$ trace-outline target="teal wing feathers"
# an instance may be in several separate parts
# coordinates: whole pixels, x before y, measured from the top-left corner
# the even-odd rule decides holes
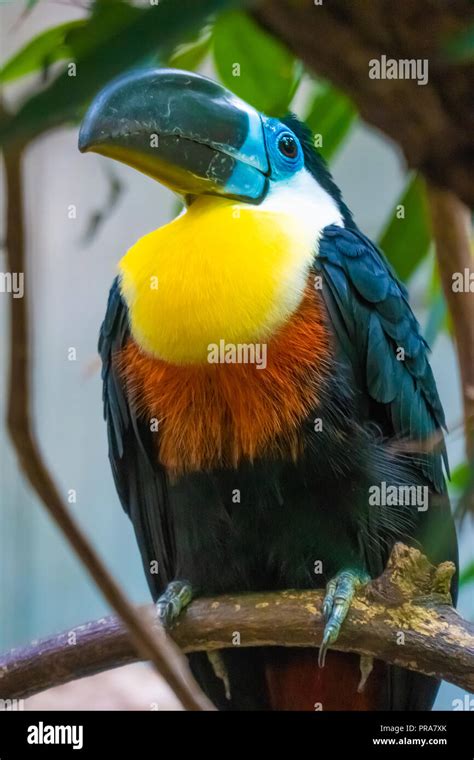
[[[150,430],[138,417],[129,401],[122,379],[115,365],[114,356],[123,348],[130,337],[127,307],[121,296],[118,279],[115,279],[110,292],[105,318],[101,328],[99,340],[99,352],[102,362],[104,416],[107,423],[110,462],[115,483],[122,506],[131,519],[136,533],[146,575],[152,594],[155,599],[173,577],[174,540],[166,513],[168,502],[166,473],[153,458],[154,444]]]
[[[429,349],[421,334],[417,321],[409,305],[405,287],[398,281],[382,253],[358,229],[347,229],[333,225],[324,230],[315,266],[323,273],[327,305],[343,349],[350,358],[360,385],[361,392],[367,393],[373,407],[379,405],[379,418],[388,437],[409,440],[417,454],[413,459],[436,491],[443,492],[445,488],[443,461],[447,470],[447,460],[442,431],[445,426],[445,418],[428,358]]]

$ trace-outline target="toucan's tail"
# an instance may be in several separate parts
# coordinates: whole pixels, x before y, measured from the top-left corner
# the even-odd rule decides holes
[[[363,689],[359,690],[361,679],[360,659],[359,655],[328,651],[324,668],[318,667],[318,650],[313,648],[292,648],[268,647],[270,648],[223,650],[221,654],[223,668],[218,676],[205,653],[195,653],[190,656],[191,667],[199,683],[219,710],[302,710],[306,711],[329,710],[367,710],[371,711],[387,709],[389,669],[383,662],[375,661]]]
[[[324,668],[318,666],[318,651],[314,649],[300,649],[274,648],[265,652],[265,669],[269,706],[273,710],[302,710],[306,711],[335,710],[371,711],[385,709],[387,690],[387,667],[381,661],[375,661],[365,683],[363,685],[359,656],[354,654],[328,651]]]

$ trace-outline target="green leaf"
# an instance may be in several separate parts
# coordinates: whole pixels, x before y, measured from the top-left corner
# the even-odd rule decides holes
[[[292,54],[277,40],[258,26],[251,18],[241,11],[230,11],[219,16],[214,26],[213,35],[213,52],[216,69],[223,84],[258,110],[272,116],[281,116],[287,113],[291,101],[301,78],[302,66]]]
[[[444,49],[447,55],[452,61],[459,62],[466,62],[474,60],[474,23],[465,28],[452,37],[444,47]]]
[[[328,84],[324,84],[315,96],[304,120],[316,136],[321,135],[321,146],[316,146],[326,161],[330,161],[334,156],[343,143],[356,117],[357,112],[349,98],[335,88]]]
[[[429,310],[424,331],[424,337],[429,346],[433,348],[436,340],[440,333],[447,329],[447,307],[443,292],[438,268],[435,257],[433,255],[432,272],[427,290],[427,294],[429,305]]]
[[[164,61],[175,47],[202,26],[211,15],[235,5],[238,0],[180,0],[179,4],[172,0],[161,0],[159,5],[143,8],[135,8],[134,17],[125,26],[118,29],[105,23],[104,14],[93,14],[81,33],[80,41],[70,42],[79,52],[76,61],[76,75],[71,77],[66,69],[47,88],[31,97],[14,116],[4,120],[0,125],[0,143],[16,140],[27,141],[47,130],[69,121],[76,120],[91,98],[112,78],[129,69],[152,54],[159,54]],[[86,28],[90,34],[89,41],[85,42]]]
[[[408,184],[404,192],[398,201],[379,240],[379,244],[400,278],[406,282],[416,269],[422,260],[428,253],[431,242],[431,233],[424,189],[421,180],[415,176]]]
[[[0,83],[4,84],[23,76],[43,69],[54,62],[72,56],[71,48],[67,43],[67,35],[74,29],[86,26],[87,19],[68,22],[46,30],[34,38],[6,62],[0,71]]]
[[[434,296],[431,305],[424,331],[424,337],[431,349],[434,346],[436,339],[444,328],[446,323],[446,315],[447,313],[446,302],[441,291]]]
[[[460,586],[463,586],[474,581],[474,562],[472,562],[461,572],[459,582]]]
[[[65,23],[45,31],[32,40],[7,63],[0,72],[0,84],[44,68],[54,62],[65,59],[78,60],[89,51],[106,43],[112,34],[125,27],[143,15],[143,9],[130,5],[124,0],[96,0],[93,6],[91,17]]]
[[[95,0],[90,18],[87,26],[73,31],[68,35],[68,43],[71,48],[74,59],[79,60],[101,46],[106,50],[109,39],[118,32],[132,26],[134,22],[142,18],[145,11],[139,7],[128,4],[125,0]]]
[[[449,486],[450,493],[453,504],[456,504],[454,512],[455,517],[461,521],[464,519],[465,515],[473,512],[474,504],[474,459],[472,463],[466,462],[458,466],[451,475]]]
[[[450,482],[450,486],[455,489],[460,491],[464,491],[467,487],[471,481],[472,475],[471,468],[467,462],[462,464],[455,468],[451,475]]]
[[[212,37],[211,31],[211,27],[206,27],[200,34],[198,38],[194,41],[182,44],[175,50],[168,60],[168,65],[173,68],[188,70],[195,70],[202,62],[210,50]]]

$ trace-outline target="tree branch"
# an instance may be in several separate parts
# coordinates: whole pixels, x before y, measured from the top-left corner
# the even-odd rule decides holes
[[[150,660],[187,709],[193,710],[214,709],[193,679],[185,660],[173,644],[164,635],[160,640],[148,621],[140,616],[103,564],[99,556],[70,514],[45,464],[31,426],[30,399],[29,327],[27,298],[11,298],[10,341],[10,362],[7,419],[8,430],[23,473],[76,554],[111,606],[124,622],[133,640],[133,645],[142,657]],[[7,196],[7,259],[10,272],[24,274],[26,280],[26,267],[22,181],[22,167],[23,145],[11,144],[4,154]]]
[[[449,589],[455,567],[449,561],[434,568],[418,550],[398,544],[394,547],[385,573],[356,594],[335,649],[363,654],[449,681],[469,691],[474,691],[474,624],[461,619],[452,607]],[[321,612],[323,592],[310,590],[222,596],[214,599],[200,599],[192,603],[171,632],[174,641],[186,652],[229,648],[234,645],[236,632],[240,637],[240,646],[267,646],[318,647],[325,624]],[[138,659],[125,628],[114,616],[82,625],[70,631],[0,656],[0,697],[13,699],[25,697],[71,680],[134,662]]]
[[[471,251],[471,216],[469,210],[453,193],[428,184],[427,191],[439,270],[445,296],[452,318],[461,376],[466,436],[467,459],[472,460],[474,453],[474,295],[469,289],[461,291],[453,288],[453,275],[457,274],[464,275],[465,270],[471,273],[474,269],[474,261]]]
[[[474,153],[472,149],[474,70],[472,61],[461,62],[450,60],[445,51],[446,42],[474,22],[474,5],[468,0],[399,0],[395,3],[391,0],[329,0],[318,5],[311,0],[261,0],[255,12],[257,20],[279,38],[315,72],[328,79],[344,91],[355,103],[363,119],[378,128],[401,146],[409,166],[418,169],[436,184],[451,189],[470,206],[474,208]],[[374,59],[380,60],[382,55],[397,60],[428,61],[428,82],[421,86],[413,79],[369,78],[369,62]]]

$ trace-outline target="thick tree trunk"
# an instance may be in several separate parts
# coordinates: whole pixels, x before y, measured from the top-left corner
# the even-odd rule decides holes
[[[355,103],[363,119],[381,130],[401,146],[409,167],[418,169],[436,184],[454,191],[469,207],[474,207],[474,152],[472,138],[474,131],[474,62],[452,62],[446,52],[446,43],[456,34],[474,23],[474,4],[468,0],[363,0],[324,0],[320,5],[311,0],[262,0],[255,12],[257,20],[279,38],[301,58],[310,69],[326,78],[346,92]],[[420,85],[413,79],[373,79],[369,77],[370,62],[383,56],[388,59],[428,61],[428,82]]]

